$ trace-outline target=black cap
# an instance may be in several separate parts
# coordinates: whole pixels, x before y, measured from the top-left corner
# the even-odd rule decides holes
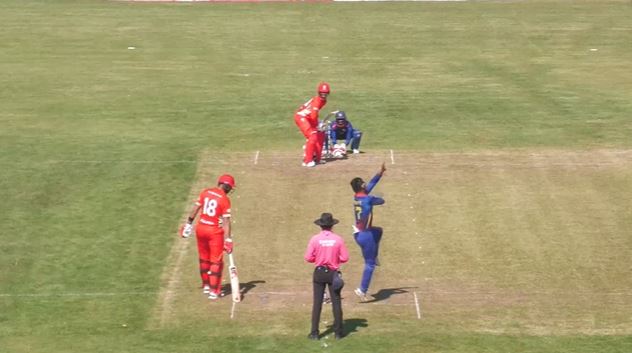
[[[321,217],[313,222],[316,224],[322,227],[330,227],[340,222],[336,219],[334,219],[332,214],[330,213],[322,213]]]

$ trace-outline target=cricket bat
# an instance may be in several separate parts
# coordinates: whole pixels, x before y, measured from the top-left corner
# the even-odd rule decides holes
[[[229,259],[229,268],[228,268],[230,276],[231,286],[231,290],[232,298],[233,302],[240,302],[241,298],[240,287],[238,276],[237,268],[234,262],[233,256],[232,252],[228,255]]]

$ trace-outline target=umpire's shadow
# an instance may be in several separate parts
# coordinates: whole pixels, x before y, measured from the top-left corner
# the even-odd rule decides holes
[[[397,288],[389,288],[381,289],[376,293],[371,295],[373,298],[362,303],[371,303],[380,301],[388,299],[394,295],[398,295],[402,294],[409,293],[409,289],[413,289],[418,287],[401,287]]]
[[[347,336],[352,333],[358,332],[358,328],[363,327],[368,327],[368,323],[366,319],[354,318],[350,319],[343,319],[343,336]],[[334,333],[333,325],[329,325],[325,331],[321,333],[320,338],[330,334]]]

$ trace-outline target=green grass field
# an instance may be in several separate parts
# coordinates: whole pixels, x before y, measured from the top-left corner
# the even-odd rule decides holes
[[[433,3],[362,3],[138,4],[104,1],[1,1],[0,8],[0,352],[385,352],[632,352],[632,264],[632,70],[632,4],[628,1],[552,1]],[[238,188],[233,197],[236,257],[245,294],[230,320],[230,299],[210,302],[200,294],[195,243],[175,236],[195,193],[225,171],[236,175]],[[308,341],[311,267],[301,259],[308,237],[317,231],[312,221],[328,210],[342,221],[336,229],[347,240],[352,259],[345,267],[344,309],[348,336],[343,340]],[[292,120],[293,111],[312,94],[321,79],[332,84],[327,110],[344,109],[354,124],[365,132],[362,154],[307,170],[299,166],[302,138]],[[361,256],[351,237],[350,178],[371,176],[384,161],[389,171],[376,189],[388,202],[374,214],[385,234],[370,303],[359,303],[352,293],[362,270]],[[331,323],[330,308],[324,308],[322,331]]]

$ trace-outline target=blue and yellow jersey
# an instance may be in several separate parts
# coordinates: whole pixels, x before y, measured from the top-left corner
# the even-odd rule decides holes
[[[381,178],[381,174],[376,174],[367,185],[366,189],[366,193],[356,193],[354,197],[355,232],[363,231],[372,226],[373,210],[373,205],[381,205],[385,203],[385,200],[379,197],[369,194]]]

